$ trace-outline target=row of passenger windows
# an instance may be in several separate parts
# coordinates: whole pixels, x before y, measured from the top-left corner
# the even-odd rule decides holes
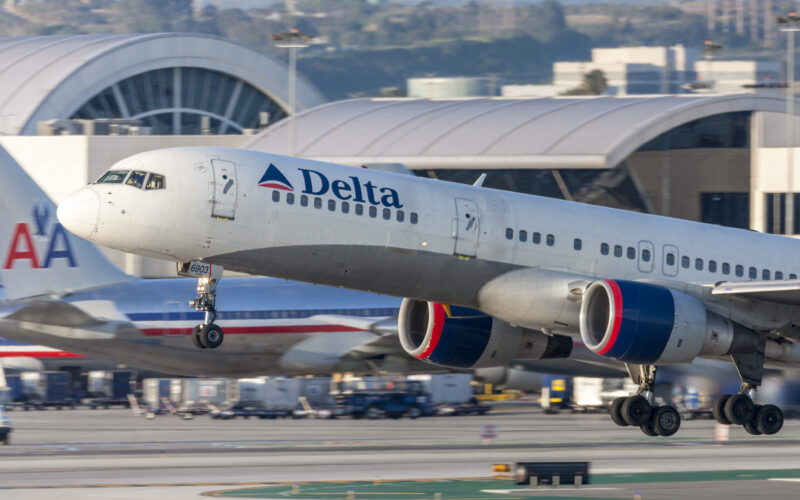
[[[115,170],[105,172],[96,183],[121,184],[129,185],[138,188],[143,188],[147,190],[161,189],[165,189],[165,178],[163,175],[141,171]]]
[[[727,262],[723,262],[720,267],[715,259],[707,261],[707,270],[712,273],[716,273],[719,269],[723,275],[729,275],[731,272],[731,265]],[[665,264],[669,267],[676,266],[676,254],[672,252],[668,252],[665,257]],[[685,269],[692,267],[692,259],[688,256],[682,256],[680,262],[681,267]],[[701,271],[705,269],[705,263],[703,258],[694,258],[694,269]],[[741,265],[737,265],[733,268],[734,274],[738,277],[744,277],[745,266]],[[626,257],[631,260],[636,259],[636,248],[629,246],[626,250]],[[642,261],[649,262],[652,257],[650,249],[642,249],[641,256]],[[748,278],[754,280],[758,278],[758,269],[752,266],[748,268]],[[622,257],[624,248],[620,245],[614,245],[613,251],[614,257]],[[610,251],[610,244],[603,242],[600,247],[601,255],[609,255]],[[761,276],[762,280],[771,280],[771,271],[767,269],[762,269]],[[777,270],[774,274],[774,280],[784,280],[784,273]],[[789,274],[789,279],[797,279],[796,273]]]
[[[629,260],[636,260],[637,250],[632,246],[613,245],[613,256],[619,258],[624,256]],[[708,260],[707,265],[707,270],[712,273],[716,273],[719,269],[723,275],[729,275],[731,271],[731,265],[725,261],[719,267],[716,260]],[[668,252],[665,257],[665,265],[671,267],[676,265],[676,253]],[[640,258],[644,262],[650,262],[653,257],[651,250],[646,248],[641,250]],[[605,256],[612,254],[612,246],[603,241],[600,246],[600,253]],[[694,258],[694,268],[699,271],[705,270],[705,261],[701,258]],[[689,269],[692,264],[692,259],[688,256],[682,256],[680,264],[682,268]],[[732,270],[737,277],[744,277],[745,267],[737,264]],[[758,269],[752,266],[747,268],[749,279],[758,279]],[[577,251],[582,251],[582,242],[581,238],[574,238],[572,247]],[[770,280],[772,273],[767,269],[761,269],[761,280]],[[524,230],[519,230],[518,235],[519,242],[527,242],[528,233]],[[540,244],[542,237],[540,233],[534,232],[531,239],[534,244]],[[546,240],[548,246],[553,246],[555,242],[555,236],[547,233]],[[506,228],[506,239],[514,240],[514,232],[513,228]],[[784,273],[780,271],[775,271],[774,280],[784,280]],[[791,272],[788,279],[797,279],[797,275]]]
[[[542,242],[542,234],[538,232],[534,232],[530,234],[531,238],[531,242],[538,245]],[[518,233],[518,237],[520,242],[527,242],[528,238],[528,232],[525,230],[520,230]],[[545,241],[547,246],[554,246],[555,242],[555,238],[553,234],[547,234],[545,237]],[[511,228],[506,228],[506,239],[510,240],[514,240],[514,230]]]
[[[360,203],[352,203],[353,214],[360,216],[364,214],[364,205]],[[345,200],[338,203],[341,213],[348,214],[351,210],[351,204]],[[384,207],[381,211],[381,215],[384,220],[392,220],[392,210]],[[294,205],[296,198],[295,193],[286,193],[285,198],[285,202],[289,205]],[[313,208],[319,209],[323,209],[323,199],[319,197],[313,197]],[[375,219],[378,215],[378,208],[374,206],[369,206],[367,210],[368,216]],[[395,217],[398,222],[404,222],[406,217],[404,210],[395,210]],[[330,198],[327,202],[327,209],[332,212],[337,210],[337,201]],[[299,195],[299,202],[300,206],[307,207],[310,201],[308,195]],[[411,224],[418,224],[418,214],[410,211],[408,219]],[[272,200],[275,202],[280,202],[281,196],[281,192],[277,190],[272,190]]]

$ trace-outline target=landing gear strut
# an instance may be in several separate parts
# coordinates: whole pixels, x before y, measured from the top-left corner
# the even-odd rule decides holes
[[[610,410],[612,420],[619,426],[638,426],[647,436],[670,436],[676,433],[680,427],[681,419],[677,411],[672,406],[656,406],[651,403],[653,396],[654,382],[657,369],[654,365],[625,365],[633,381],[640,385],[634,396],[617,398],[612,404]]]
[[[194,327],[191,333],[191,340],[196,347],[203,349],[213,349],[218,347],[222,344],[224,336],[222,328],[215,324],[217,314],[215,306],[216,296],[216,287],[222,275],[223,269],[219,266],[211,265],[203,262],[194,261],[187,263],[178,262],[178,275],[198,277],[197,290],[197,297],[189,302],[190,306],[199,311],[203,311],[205,314],[203,323]]]
[[[782,411],[776,406],[770,404],[766,405],[758,405],[754,404],[752,397],[763,378],[764,352],[765,342],[762,338],[759,348],[755,353],[741,355],[737,354],[731,356],[742,381],[741,388],[737,394],[724,395],[717,399],[713,407],[713,415],[717,422],[727,425],[742,425],[746,432],[753,435],[771,435],[776,433],[782,428],[784,419]]]

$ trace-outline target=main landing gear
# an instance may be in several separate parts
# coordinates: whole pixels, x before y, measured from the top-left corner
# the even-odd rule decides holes
[[[619,426],[638,426],[647,436],[670,436],[676,433],[680,427],[681,418],[676,409],[670,406],[656,406],[651,403],[653,397],[654,381],[657,368],[652,365],[626,365],[630,376],[639,386],[635,395],[627,397],[622,397],[615,399],[610,408],[611,419]]]
[[[183,276],[198,277],[197,297],[190,301],[190,306],[199,311],[203,311],[205,314],[203,323],[194,327],[191,333],[191,340],[196,347],[203,349],[213,349],[218,347],[222,344],[224,336],[223,329],[214,323],[217,316],[215,305],[216,295],[216,287],[223,273],[222,267],[213,265],[198,261],[178,262],[178,274]]]
[[[738,393],[719,397],[715,402],[712,413],[717,422],[727,425],[742,425],[746,432],[753,435],[771,435],[777,433],[783,427],[784,417],[782,411],[777,406],[769,404],[765,405],[754,404],[752,397],[756,389],[761,383],[763,375],[764,351],[763,341],[757,353],[731,356],[742,381],[741,387]]]

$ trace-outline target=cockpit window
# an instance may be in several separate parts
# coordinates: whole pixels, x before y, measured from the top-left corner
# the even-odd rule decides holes
[[[128,178],[124,184],[129,185],[139,188],[141,188],[147,175],[147,172],[141,171],[133,171]]]
[[[125,170],[119,170],[117,171],[109,171],[102,175],[100,179],[96,183],[108,183],[113,184],[122,183],[129,171]]]
[[[151,173],[147,181],[145,189],[147,190],[160,189],[165,189],[165,178],[163,175]]]

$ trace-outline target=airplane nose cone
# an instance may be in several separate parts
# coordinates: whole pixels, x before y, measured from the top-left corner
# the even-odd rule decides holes
[[[83,188],[65,199],[58,207],[57,212],[58,219],[63,226],[75,235],[88,239],[95,230],[97,225],[100,203],[98,195],[92,190],[88,188]]]

